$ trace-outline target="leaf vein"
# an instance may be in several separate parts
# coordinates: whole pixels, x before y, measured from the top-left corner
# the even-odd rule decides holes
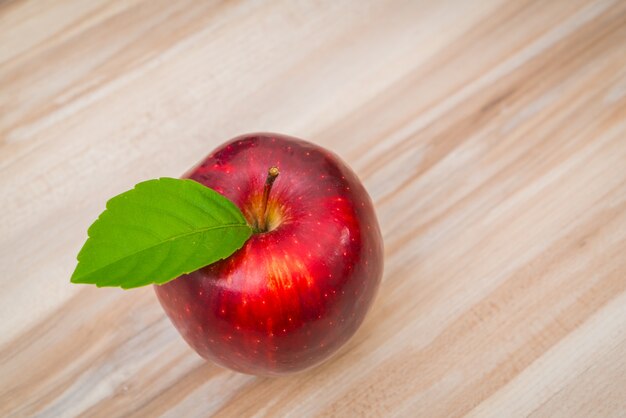
[[[249,229],[249,225],[237,223],[235,224],[226,224],[198,229],[193,231],[173,236],[155,244],[136,251],[132,253],[108,262],[104,265],[100,266],[77,277],[77,279],[89,276],[105,268],[110,265],[132,257],[174,240],[182,239],[213,230],[225,229],[235,227]]]

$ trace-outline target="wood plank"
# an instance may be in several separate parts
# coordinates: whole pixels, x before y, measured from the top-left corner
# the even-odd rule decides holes
[[[435,2],[423,0],[312,2],[259,2],[15,0],[0,2],[0,416],[238,416],[401,416],[620,417],[626,410],[626,2],[614,0]],[[356,336],[330,361],[305,373],[274,379],[242,375],[203,361],[187,346],[168,321],[150,288],[127,291],[69,285],[69,278],[88,227],[110,197],[147,178],[180,175],[225,139],[250,131],[275,131],[306,138],[336,151],[356,170],[373,197],[385,239],[385,275],[376,303]]]

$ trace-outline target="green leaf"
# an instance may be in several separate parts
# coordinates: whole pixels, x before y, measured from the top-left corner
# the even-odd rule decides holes
[[[77,257],[78,263],[70,282],[130,288],[153,284],[163,284],[183,274],[191,272],[229,256],[242,246],[250,236],[252,231],[241,212],[231,201],[213,190],[194,181],[169,178],[160,178],[139,183],[134,188],[109,200],[104,211],[88,230],[88,238]]]

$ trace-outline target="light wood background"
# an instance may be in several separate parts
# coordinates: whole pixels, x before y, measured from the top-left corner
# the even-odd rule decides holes
[[[344,1],[249,1],[229,2],[149,0],[0,1],[0,416],[177,417],[313,416],[498,417],[626,417],[626,0]],[[69,278],[87,229],[110,197],[147,178],[180,175],[222,141],[249,131],[272,131],[303,137],[335,150],[359,173],[375,202],[386,244],[386,267],[381,291],[361,330],[330,362],[302,374],[274,379],[237,374],[202,361],[182,340],[163,314],[151,288],[128,291],[69,285]]]

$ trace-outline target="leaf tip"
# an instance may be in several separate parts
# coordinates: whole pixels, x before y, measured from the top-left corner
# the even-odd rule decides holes
[[[77,275],[72,275],[70,279],[70,282],[74,284],[85,284],[89,282],[85,281],[83,277],[75,276]]]

